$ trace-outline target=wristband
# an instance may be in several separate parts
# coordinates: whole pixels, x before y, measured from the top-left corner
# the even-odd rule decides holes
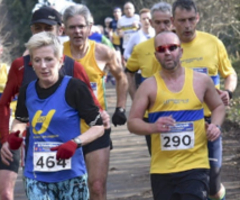
[[[220,131],[222,134],[222,130],[221,126],[217,125],[216,126]]]
[[[234,93],[229,90],[224,90],[228,92],[229,98],[230,99],[232,99],[233,95],[233,94]]]

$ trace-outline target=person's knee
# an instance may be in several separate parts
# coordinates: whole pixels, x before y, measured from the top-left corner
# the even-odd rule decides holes
[[[89,182],[89,186],[90,192],[96,194],[100,195],[104,195],[105,193],[106,188],[105,183],[105,181],[103,180],[98,179],[90,181]]]
[[[14,172],[7,170],[0,170],[0,178],[1,176],[0,185],[0,199],[3,200],[13,200],[13,196],[15,183],[17,178],[17,174]]]
[[[13,200],[13,189],[7,188],[3,188],[0,192],[0,199],[3,200]]]

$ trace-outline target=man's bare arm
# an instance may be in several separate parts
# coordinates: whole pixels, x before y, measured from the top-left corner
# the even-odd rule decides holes
[[[209,77],[206,78],[209,78],[205,81],[206,87],[207,85],[206,91],[204,96],[204,100],[207,105],[211,111],[212,112],[211,117],[211,123],[207,128],[207,136],[208,140],[213,141],[217,139],[220,135],[221,133],[221,129],[218,127],[221,126],[224,120],[225,114],[225,107],[219,95],[216,90],[212,81]]]
[[[136,92],[136,86],[135,77],[135,73],[127,72],[126,73],[129,87],[128,86],[128,90],[131,98],[133,101],[134,96]]]
[[[223,123],[225,115],[225,108],[223,103],[215,88],[213,83],[209,77],[206,77],[206,79],[205,83],[207,88],[204,96],[204,101],[207,105],[212,113],[211,118],[213,124],[220,125]]]
[[[169,131],[169,126],[170,126],[174,125],[175,121],[174,120],[171,116],[167,117],[161,117],[154,123],[148,123],[143,121],[143,117],[145,113],[146,110],[153,104],[156,97],[157,89],[156,85],[155,80],[154,78],[149,78],[149,79],[143,82],[140,86],[135,95],[130,112],[128,120],[128,128],[130,132],[140,135],[149,135],[153,133],[156,133]]]
[[[120,107],[125,109],[126,105],[127,95],[128,87],[128,83],[127,78],[120,63],[116,53],[114,50],[108,49],[108,59],[107,66],[113,76],[115,77],[116,81],[117,102],[117,103],[116,107]]]
[[[234,92],[237,86],[237,74],[235,73],[233,74],[232,74],[226,77],[224,81],[224,88],[227,90],[231,90],[229,91]]]

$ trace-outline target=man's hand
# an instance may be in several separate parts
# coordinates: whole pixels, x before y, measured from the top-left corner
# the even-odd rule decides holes
[[[9,166],[11,161],[12,163],[13,161],[13,155],[10,150],[8,142],[6,142],[2,145],[1,152],[1,159],[4,164]]]
[[[219,94],[221,99],[225,106],[228,106],[230,102],[230,99],[228,91],[225,91],[217,89],[218,94]]]
[[[218,127],[214,124],[204,124],[206,125],[206,129],[207,139],[212,142],[216,140],[221,134],[221,131],[219,127]]]
[[[159,117],[157,121],[153,124],[153,131],[151,132],[155,133],[162,132],[166,132],[170,131],[170,126],[175,126],[175,120],[171,117],[173,116],[169,116],[167,117]]]
[[[19,137],[20,131],[15,131],[17,132],[13,132],[9,134],[8,138],[7,142],[8,140],[9,147],[10,149],[15,150],[19,149],[22,143],[23,139],[24,138]]]
[[[122,107],[117,107],[115,110],[115,111],[112,117],[112,122],[116,128],[117,125],[124,125],[126,123],[127,119],[125,113],[125,109],[121,108]]]
[[[101,116],[103,121],[103,124],[105,129],[109,129],[111,125],[110,122],[110,117],[108,113],[104,110],[102,111],[100,111]]]
[[[58,160],[61,159],[67,159],[71,158],[74,154],[77,148],[77,144],[73,141],[71,140],[67,142],[58,146],[54,147],[53,147],[49,150],[53,151],[57,151],[56,159]]]

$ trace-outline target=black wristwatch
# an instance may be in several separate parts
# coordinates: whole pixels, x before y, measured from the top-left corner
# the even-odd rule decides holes
[[[229,98],[230,99],[232,99],[233,95],[233,94],[234,93],[229,90],[224,90],[228,92]]]
[[[77,144],[77,148],[83,147],[82,146],[82,142],[80,138],[78,137],[74,138],[73,141]]]

